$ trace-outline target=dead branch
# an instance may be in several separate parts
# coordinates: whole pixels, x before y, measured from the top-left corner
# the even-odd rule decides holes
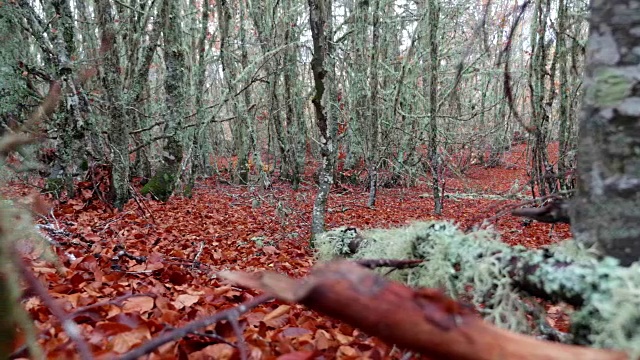
[[[43,302],[54,316],[58,318],[65,332],[69,338],[75,345],[82,360],[92,360],[93,356],[88,344],[82,336],[81,329],[75,321],[58,305],[53,297],[49,294],[47,290],[32,272],[30,268],[26,265],[20,256],[15,256],[15,263],[19,270],[22,278],[25,280],[29,287]]]
[[[620,360],[628,358],[624,352],[595,349],[547,342],[500,329],[485,322],[465,306],[447,297],[437,290],[425,289],[416,291],[399,283],[389,281],[354,263],[343,260],[317,265],[306,279],[297,280],[272,272],[253,274],[225,271],[220,274],[227,279],[243,286],[261,289],[282,300],[304,304],[310,308],[350,324],[391,344],[427,355],[432,359],[476,360],[503,359],[541,359],[554,360],[567,359]]]
[[[415,260],[391,259],[362,259],[355,261],[357,264],[370,269],[374,269],[380,267],[391,267],[395,269],[405,269],[415,267],[424,261],[420,259]]]
[[[554,199],[543,207],[537,208],[522,208],[513,210],[511,215],[522,217],[526,217],[540,222],[549,223],[563,223],[570,224],[570,218],[568,212],[569,204],[565,201],[561,199]]]

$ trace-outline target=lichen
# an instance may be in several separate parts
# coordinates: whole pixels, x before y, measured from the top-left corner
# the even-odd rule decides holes
[[[47,178],[45,181],[45,185],[43,191],[43,192],[53,194],[55,198],[59,198],[61,195],[63,191],[65,186],[65,179],[60,177],[58,178],[50,177],[52,178]]]
[[[519,246],[511,247],[499,241],[499,235],[491,230],[480,230],[465,234],[451,222],[417,222],[409,226],[393,229],[378,229],[359,232],[346,228],[335,229],[318,236],[316,246],[318,260],[327,260],[338,257],[349,257],[355,259],[421,259],[426,260],[416,268],[394,271],[390,277],[416,287],[436,287],[445,290],[453,297],[469,300],[476,304],[486,319],[501,327],[524,333],[533,333],[529,318],[535,311],[530,310],[538,303],[519,288],[520,284],[526,283],[542,290],[553,299],[574,299],[581,304],[571,315],[573,342],[599,347],[627,350],[633,356],[640,355],[640,265],[635,264],[630,267],[621,267],[615,259],[597,257],[594,251],[569,242],[543,249],[532,250]],[[355,253],[350,245],[355,238],[359,247]],[[541,315],[535,321],[544,322],[544,311],[538,311]]]
[[[634,84],[630,79],[628,79],[622,74],[611,69],[603,69],[594,74],[594,84],[587,90],[589,99],[595,104],[601,107],[615,106],[629,97]]]

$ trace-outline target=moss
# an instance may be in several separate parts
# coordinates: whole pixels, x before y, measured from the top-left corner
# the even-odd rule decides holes
[[[376,229],[358,232],[348,228],[339,228],[320,235],[316,238],[317,256],[321,261],[343,256],[358,259],[421,259],[426,260],[417,268],[393,271],[390,277],[416,287],[435,287],[445,289],[452,297],[468,299],[475,303],[486,319],[503,328],[530,334],[533,330],[528,317],[538,313],[538,318],[533,320],[542,325],[545,320],[544,310],[532,311],[538,302],[520,288],[524,284],[534,290],[541,291],[551,299],[571,301],[577,304],[577,310],[571,314],[573,342],[599,347],[625,350],[634,355],[640,354],[640,287],[640,263],[624,268],[613,258],[600,258],[592,251],[573,244],[564,244],[546,249],[530,250],[520,246],[511,247],[499,241],[499,235],[491,230],[480,230],[465,234],[450,222],[418,222],[398,229]],[[353,242],[358,242],[358,249],[354,253]]]
[[[183,194],[183,196],[188,198],[192,198],[193,194],[193,184],[191,183],[184,185]]]
[[[172,194],[174,189],[176,178],[175,174],[169,171],[167,168],[163,167],[164,168],[159,169],[155,175],[144,186],[141,190],[141,194],[144,195],[150,194],[156,199],[162,201],[167,201]]]
[[[52,194],[57,198],[59,198],[63,191],[65,187],[65,179],[63,178],[47,178],[45,181],[45,185],[43,191],[43,192]]]

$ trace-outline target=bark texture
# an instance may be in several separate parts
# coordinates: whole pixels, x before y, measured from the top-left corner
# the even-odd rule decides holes
[[[640,67],[640,1],[622,0],[615,1],[593,0],[591,6],[592,12],[585,75],[585,91],[578,148],[578,189],[572,212],[572,229],[576,239],[589,245],[594,244],[605,254],[618,258],[624,264],[629,264],[637,260],[640,253]]]

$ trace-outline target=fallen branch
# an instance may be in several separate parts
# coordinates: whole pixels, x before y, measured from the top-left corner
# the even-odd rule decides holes
[[[316,266],[305,279],[297,280],[272,272],[254,274],[226,271],[220,274],[225,278],[242,286],[260,289],[284,301],[300,303],[310,308],[359,328],[367,333],[378,337],[384,341],[428,356],[432,359],[472,360],[515,359],[539,359],[554,360],[567,359],[620,360],[628,358],[625,353],[548,342],[500,329],[485,322],[466,306],[443,295],[440,291],[429,289],[415,290],[396,282],[392,282],[350,261],[335,261]]]
[[[374,269],[380,267],[391,267],[395,269],[405,269],[414,267],[419,265],[424,260],[405,260],[383,259],[363,259],[355,261],[357,264],[370,269]]]
[[[511,215],[522,217],[526,217],[540,222],[549,223],[563,223],[570,224],[570,218],[568,212],[569,205],[564,199],[554,199],[543,207],[537,208],[522,208],[513,210]]]
[[[339,228],[326,232],[316,240],[317,255],[321,261],[347,257],[357,261],[370,258],[424,260],[414,268],[394,271],[392,278],[414,287],[440,287],[453,297],[468,299],[478,306],[484,318],[502,328],[527,334],[535,333],[538,329],[532,327],[532,321],[539,323],[545,320],[543,312],[538,319],[527,314],[527,302],[539,303],[540,299],[556,303],[561,301],[573,305],[574,309],[569,312],[571,324],[569,341],[575,344],[617,349],[640,354],[640,332],[636,319],[640,318],[640,300],[636,295],[640,289],[640,263],[629,267],[621,267],[615,259],[598,257],[574,243],[567,243],[547,249],[527,249],[523,247],[511,247],[499,241],[498,235],[489,229],[464,233],[451,223],[432,221],[394,229],[372,229],[360,232],[353,228]]]
[[[93,356],[88,344],[82,336],[81,328],[78,325],[56,302],[46,289],[20,257],[16,256],[15,264],[20,272],[21,277],[25,280],[29,287],[43,302],[54,316],[58,318],[65,332],[71,341],[75,344],[79,354],[80,359],[85,360],[92,360]]]

